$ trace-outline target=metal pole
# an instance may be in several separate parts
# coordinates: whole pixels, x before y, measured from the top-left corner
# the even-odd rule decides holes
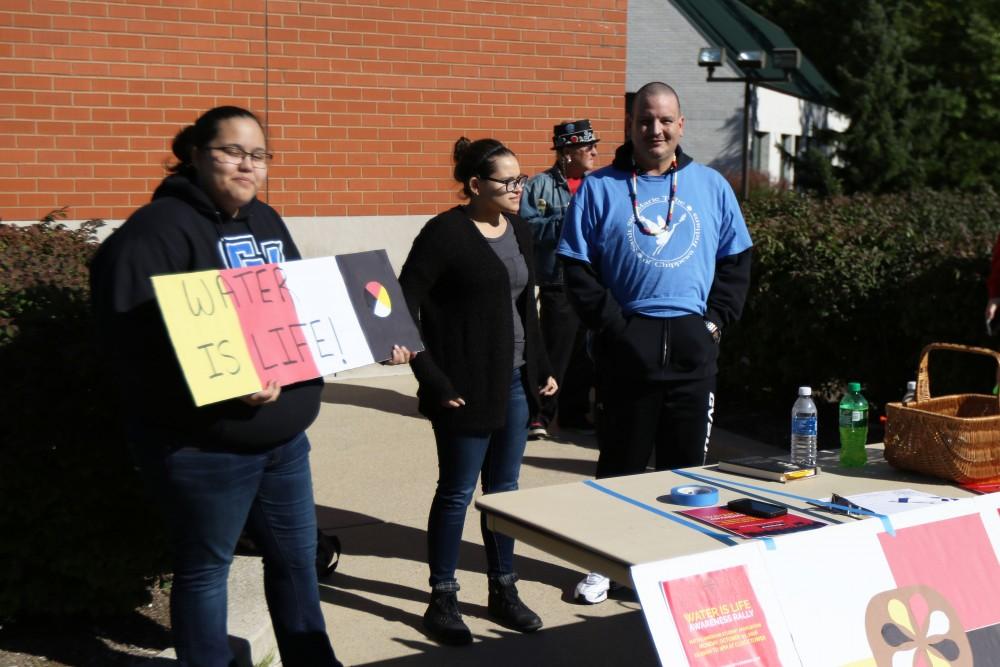
[[[742,156],[741,195],[742,200],[747,201],[749,194],[749,150],[750,128],[749,124],[750,118],[750,104],[751,96],[750,79],[748,75],[744,80],[745,88],[743,114],[743,133]]]

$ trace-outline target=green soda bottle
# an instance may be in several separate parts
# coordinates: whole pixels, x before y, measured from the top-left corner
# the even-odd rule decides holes
[[[857,382],[849,382],[848,391],[841,400],[839,406],[839,430],[841,447],[840,454],[840,463],[846,467],[859,467],[865,465],[867,458],[865,446],[867,441],[868,423],[868,402],[860,393],[861,385]]]

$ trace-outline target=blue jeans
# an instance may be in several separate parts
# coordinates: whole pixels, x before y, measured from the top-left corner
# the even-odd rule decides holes
[[[431,587],[443,583],[454,583],[465,518],[481,471],[483,493],[517,490],[520,466],[527,440],[528,406],[519,368],[513,372],[505,425],[497,430],[481,432],[455,431],[434,427],[438,455],[439,478],[428,521],[428,544]],[[513,572],[514,539],[487,529],[484,515],[481,519],[481,527],[488,565],[487,575],[493,577]]]
[[[227,580],[236,545],[244,526],[263,555],[265,594],[283,666],[339,666],[328,637],[321,609],[316,569],[317,531],[309,461],[310,444],[304,432],[282,445],[260,452],[234,453],[201,450],[186,446],[175,437],[159,431],[141,428],[133,437],[133,453],[163,510],[173,550],[174,574],[171,592],[171,629],[180,666],[187,667],[227,667],[233,660],[227,637]]]

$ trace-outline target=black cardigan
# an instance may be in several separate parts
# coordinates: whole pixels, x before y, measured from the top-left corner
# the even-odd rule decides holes
[[[417,236],[401,272],[399,280],[409,308],[422,333],[425,349],[411,363],[419,384],[419,410],[439,427],[475,431],[499,429],[504,423],[513,368],[513,325],[510,301],[510,281],[506,267],[461,207],[455,207],[431,219]],[[531,411],[537,411],[539,403],[538,387],[552,374],[538,328],[531,235],[526,223],[517,215],[506,215],[529,271],[528,284],[516,302],[525,330],[525,363],[522,375]],[[466,404],[459,408],[444,408],[441,401],[462,397]]]

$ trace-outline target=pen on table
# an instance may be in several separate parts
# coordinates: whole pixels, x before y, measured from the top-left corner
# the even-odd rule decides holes
[[[956,499],[950,498],[933,498],[911,497],[900,497],[895,500],[895,502],[912,504],[934,504],[942,502],[948,502]]]

